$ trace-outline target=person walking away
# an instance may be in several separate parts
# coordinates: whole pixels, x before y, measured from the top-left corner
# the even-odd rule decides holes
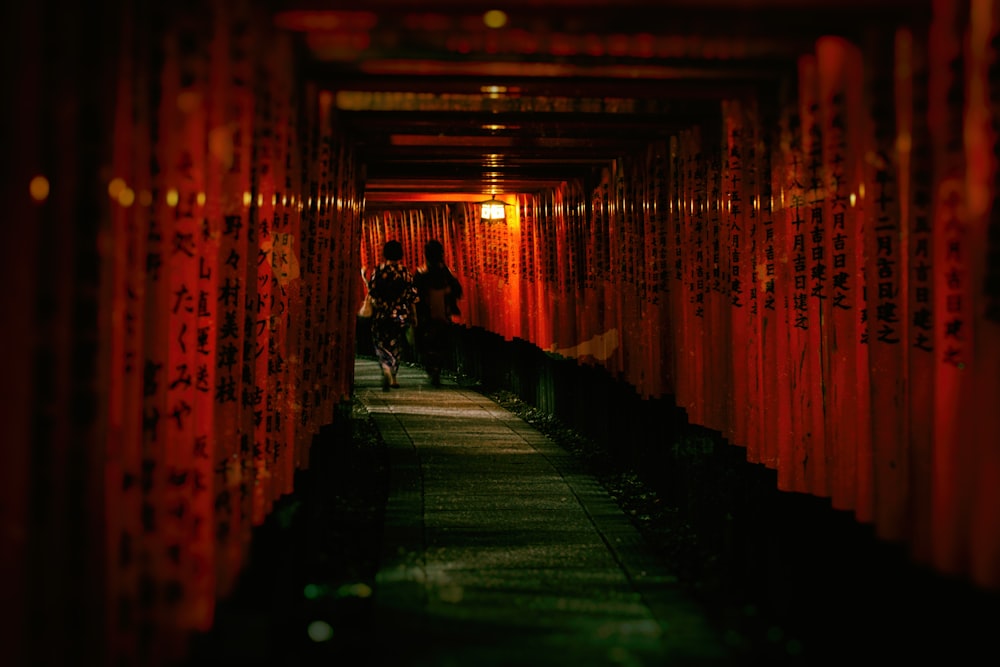
[[[411,326],[417,326],[418,320],[415,305],[419,297],[414,285],[413,276],[403,263],[403,248],[399,241],[391,240],[383,245],[383,262],[375,269],[367,282],[373,310],[371,321],[373,347],[383,372],[382,389],[387,392],[392,388],[399,388],[397,377],[407,330]]]
[[[414,276],[414,284],[418,293],[417,310],[419,323],[416,329],[417,348],[432,384],[440,387],[440,377],[445,358],[450,351],[453,317],[461,315],[456,302],[462,297],[463,290],[460,283],[451,272],[444,260],[444,249],[440,241],[431,239],[426,243],[424,249],[425,263],[418,268]]]

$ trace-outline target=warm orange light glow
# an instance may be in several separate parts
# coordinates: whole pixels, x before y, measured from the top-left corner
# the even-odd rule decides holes
[[[127,187],[125,180],[119,177],[116,177],[111,180],[108,185],[108,193],[111,198],[117,200],[121,192]]]
[[[179,192],[175,189],[171,188],[171,189],[167,191],[165,200],[168,206],[173,207],[177,206],[179,202]]]
[[[203,192],[198,192],[196,200],[198,205],[203,207],[206,201],[206,194]]]
[[[394,192],[388,195],[375,191],[366,191],[364,198],[365,203],[378,202],[391,202],[395,203],[406,202],[429,203],[456,202],[464,202],[478,205],[481,201],[484,193],[480,192],[476,193],[415,192],[402,193]]]
[[[480,89],[483,94],[492,97],[498,97],[503,94],[507,92],[507,88],[504,86],[499,86],[491,85],[489,86],[482,86]]]
[[[503,219],[505,217],[504,212],[504,204],[484,204],[482,207],[482,218],[486,219],[495,220]]]
[[[507,23],[508,19],[507,15],[501,10],[488,10],[483,16],[483,22],[486,27],[493,29],[503,28]]]
[[[36,201],[40,202],[47,199],[50,191],[50,185],[48,179],[40,175],[35,177],[30,181],[29,190],[31,197]]]
[[[227,126],[220,126],[209,131],[208,140],[209,153],[224,166],[228,167],[232,166],[234,155],[233,136],[231,128]]]
[[[506,219],[505,203],[496,199],[495,195],[489,200],[481,203],[481,220],[498,221]]]
[[[243,205],[247,207],[251,206],[252,200],[252,196],[250,192],[246,191],[243,195]]]
[[[131,206],[135,201],[135,192],[131,188],[125,187],[118,192],[117,200],[120,205],[127,208]]]

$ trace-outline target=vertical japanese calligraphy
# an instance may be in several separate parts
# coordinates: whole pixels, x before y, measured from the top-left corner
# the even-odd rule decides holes
[[[779,405],[788,411],[787,416],[779,419],[788,426],[786,441],[779,444],[779,486],[787,490],[806,491],[810,485],[806,473],[812,448],[811,401],[809,375],[811,354],[818,358],[819,350],[808,347],[809,305],[807,286],[806,226],[808,177],[803,154],[803,121],[797,101],[786,101],[782,112],[776,196],[775,215],[778,221],[780,263],[778,285],[781,290],[780,302],[786,317],[787,352],[780,362]],[[800,66],[806,73],[808,64]]]
[[[859,456],[866,457],[870,442],[866,390],[868,385],[865,322],[865,282],[864,278],[865,230],[871,228],[863,219],[870,184],[864,180],[863,166],[865,154],[861,56],[857,48],[841,39],[825,38],[817,43],[822,167],[821,183],[824,191],[823,224],[814,226],[816,263],[815,280],[824,286],[815,288],[814,293],[820,300],[825,411],[827,415],[824,421],[831,496],[835,507],[853,509],[856,505],[856,486]],[[885,206],[889,199],[886,192],[875,200]],[[887,178],[883,175],[875,189],[884,189]]]
[[[961,494],[959,471],[960,444],[958,438],[960,403],[967,359],[969,301],[967,297],[968,279],[965,262],[967,219],[963,146],[963,103],[965,96],[964,22],[961,16],[963,3],[952,3],[941,0],[933,2],[934,16],[930,34],[928,119],[932,150],[930,276],[932,291],[931,343],[934,357],[932,522],[934,562],[948,571],[960,570],[966,544],[959,537],[966,531],[960,520]]]
[[[746,443],[749,456],[756,457],[758,448],[756,429],[759,422],[753,413],[761,405],[759,392],[751,389],[750,382],[760,377],[759,361],[756,331],[749,322],[756,304],[753,272],[749,268],[754,250],[754,234],[755,214],[747,189],[754,185],[752,150],[752,142],[747,141],[752,132],[744,105],[738,102],[723,102],[725,156],[721,175],[726,238],[719,240],[727,250],[724,263],[729,267],[728,287],[732,342],[729,358],[731,366],[732,387],[727,437],[733,441]]]
[[[720,90],[709,112],[675,125],[647,119],[650,134],[582,177],[570,177],[544,192],[506,193],[507,223],[483,221],[471,201],[366,210],[364,164],[325,83],[303,81],[290,35],[277,33],[257,0],[212,0],[205,5],[125,2],[101,18],[113,39],[90,51],[70,26],[84,11],[70,7],[39,44],[26,40],[10,86],[21,102],[11,106],[15,195],[7,201],[16,244],[2,262],[10,346],[2,412],[7,446],[0,503],[8,536],[1,558],[14,617],[8,621],[15,663],[33,645],[55,660],[100,647],[113,665],[155,667],[181,659],[191,633],[210,628],[218,599],[232,593],[248,558],[250,540],[307,465],[313,440],[352,392],[363,266],[370,274],[387,239],[402,240],[410,268],[421,263],[423,243],[438,237],[465,288],[460,325],[519,340],[630,385],[639,397],[672,400],[692,423],[712,430],[776,473],[778,489],[824,497],[887,540],[907,543],[917,561],[1000,588],[1000,450],[992,440],[1000,428],[1000,74],[1000,18],[995,0],[932,0],[930,22],[820,38],[768,86]],[[52,9],[20,8],[39,30]],[[440,111],[441,99],[420,103]]]
[[[469,212],[456,235],[464,251],[456,261],[481,277],[470,293],[469,323],[504,335],[526,338],[542,349],[599,367],[631,384],[641,396],[671,395],[690,419],[747,448],[747,458],[777,469],[779,488],[829,497],[836,508],[848,510],[886,539],[910,539],[918,557],[947,569],[959,568],[973,548],[981,560],[979,576],[986,580],[995,542],[983,537],[987,511],[974,512],[978,499],[992,509],[995,466],[990,453],[957,445],[975,440],[973,426],[984,422],[982,403],[995,395],[992,383],[971,364],[987,351],[996,310],[992,217],[994,129],[988,120],[995,22],[989,2],[953,4],[938,1],[930,35],[875,30],[859,42],[833,36],[820,38],[783,82],[777,100],[729,99],[720,104],[721,127],[710,117],[647,146],[644,165],[637,155],[618,156],[580,193],[578,183],[522,198],[518,227],[487,229]],[[967,4],[981,17],[975,49],[962,51],[961,40],[969,29]],[[979,476],[983,484],[959,489],[959,480]],[[395,212],[369,221],[391,226]]]
[[[109,390],[106,476],[107,576],[109,651],[117,664],[159,665],[183,656],[191,632],[211,627],[216,599],[230,591],[244,563],[253,525],[261,524],[278,497],[291,491],[294,470],[309,463],[306,450],[319,427],[333,419],[331,387],[350,386],[351,370],[310,352],[351,345],[344,318],[327,316],[339,303],[335,297],[347,275],[333,274],[321,258],[337,251],[328,232],[335,227],[351,239],[360,237],[360,222],[343,211],[357,211],[358,190],[341,185],[342,212],[327,206],[318,225],[304,227],[298,217],[307,185],[299,165],[298,100],[292,93],[288,40],[266,40],[272,50],[255,49],[250,3],[221,3],[210,22],[177,10],[121,16],[127,34],[148,50],[135,49],[121,59],[113,118],[109,222],[109,337],[107,372]],[[298,339],[307,311],[297,299],[303,248],[314,249],[316,339]],[[287,360],[309,357],[325,373],[308,389],[299,383]],[[316,174],[321,192],[345,178],[353,156],[347,154]],[[318,408],[296,425],[296,407],[310,402]]]
[[[855,480],[857,515],[864,519],[871,517],[880,533],[888,539],[900,539],[909,532],[910,508],[907,503],[911,473],[910,459],[903,444],[905,435],[899,415],[905,414],[906,396],[905,336],[906,327],[906,266],[902,225],[908,164],[894,157],[903,131],[895,108],[906,103],[904,90],[898,90],[895,84],[900,74],[898,67],[905,57],[894,35],[885,35],[871,51],[868,85],[873,132],[864,141],[873,145],[863,183],[865,190],[860,209],[864,215],[864,255],[866,303],[861,332],[868,345],[858,349],[859,360],[869,359],[858,368],[867,368],[867,378],[860,376],[858,401],[861,406],[871,405],[871,428],[859,424],[856,469],[849,477]],[[849,108],[857,126],[861,120],[857,114],[858,103],[854,97]],[[876,517],[872,515],[876,495],[879,499]]]

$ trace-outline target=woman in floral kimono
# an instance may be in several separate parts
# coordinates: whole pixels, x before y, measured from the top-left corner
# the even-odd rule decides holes
[[[373,311],[371,323],[373,344],[383,372],[382,390],[389,391],[391,387],[398,388],[397,376],[407,330],[417,325],[415,305],[418,299],[411,272],[402,264],[403,248],[399,241],[389,240],[383,247],[383,261],[373,272],[368,281],[368,288],[372,301]]]

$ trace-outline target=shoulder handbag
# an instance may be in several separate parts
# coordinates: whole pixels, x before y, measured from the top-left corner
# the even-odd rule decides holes
[[[368,318],[372,317],[373,311],[372,301],[370,294],[366,294],[362,305],[358,312],[358,316],[364,318]]]

